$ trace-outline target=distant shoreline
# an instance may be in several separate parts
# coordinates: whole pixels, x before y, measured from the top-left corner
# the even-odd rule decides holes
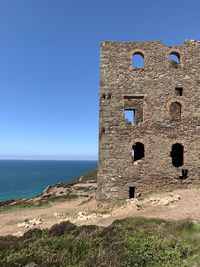
[[[96,182],[97,180],[97,168],[95,168],[85,173],[78,177],[76,177],[70,181],[66,183],[59,182],[59,183],[51,185],[48,185],[40,194],[27,198],[12,199],[3,201],[0,201],[0,209],[5,207],[9,207],[15,205],[22,205],[22,206],[28,202],[31,206],[31,203],[36,201],[37,202],[41,204],[42,203],[51,201],[57,199],[66,195],[55,195],[50,192],[55,191],[57,191],[58,187],[61,190],[69,188],[80,183],[87,183]]]
[[[0,202],[10,201],[14,200],[25,199],[33,198],[41,194],[45,189],[48,185],[66,184],[70,183],[78,177],[83,175],[89,171],[97,167],[98,162],[94,160],[7,160],[3,159],[5,160],[0,160],[0,167],[1,171],[0,176]]]

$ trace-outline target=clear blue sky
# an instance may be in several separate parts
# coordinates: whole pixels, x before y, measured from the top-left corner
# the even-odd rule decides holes
[[[99,75],[99,43],[105,40],[126,41],[163,40],[166,45],[181,44],[186,39],[200,39],[200,0],[137,0],[29,0],[0,0],[0,158],[93,159],[97,159],[98,141],[98,97]]]

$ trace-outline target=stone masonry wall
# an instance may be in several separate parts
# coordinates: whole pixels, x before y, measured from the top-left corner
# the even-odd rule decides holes
[[[192,41],[186,41],[183,46],[168,47],[159,42],[105,42],[101,44],[100,73],[100,88],[99,97],[100,101],[99,144],[98,194],[98,205],[123,201],[129,197],[129,188],[134,186],[136,194],[181,187],[186,187],[198,184],[200,180],[200,64],[200,42]],[[177,167],[173,166],[171,154],[172,146],[175,142],[181,144],[184,149],[184,161],[183,166]],[[145,150],[145,157],[137,162],[132,162],[131,154],[132,146],[137,142],[143,143]],[[144,68],[132,68],[132,56],[135,52],[144,56]],[[132,108],[136,110],[135,124],[131,125],[124,117],[124,109]],[[169,61],[168,56],[172,52],[180,57],[180,63],[176,66]],[[180,178],[184,169],[188,170],[187,179]],[[180,110],[180,117],[176,117],[179,111],[174,102],[178,103]],[[182,95],[177,94],[177,87],[182,89]]]

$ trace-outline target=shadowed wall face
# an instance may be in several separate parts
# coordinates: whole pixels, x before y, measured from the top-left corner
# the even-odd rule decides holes
[[[101,46],[100,88],[99,153],[98,184],[98,205],[119,202],[142,193],[152,192],[157,190],[191,186],[199,183],[200,177],[199,161],[200,157],[200,78],[200,43],[195,41],[186,41],[183,46],[168,47],[159,42],[104,42]],[[137,159],[138,151],[138,144],[142,144],[144,155]],[[128,118],[127,112],[132,113]]]

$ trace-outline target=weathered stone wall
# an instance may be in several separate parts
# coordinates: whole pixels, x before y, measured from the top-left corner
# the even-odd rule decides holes
[[[200,42],[186,41],[183,46],[168,47],[159,42],[105,42],[101,44],[100,94],[99,153],[98,186],[98,204],[111,203],[123,201],[129,197],[129,187],[135,187],[136,193],[144,193],[166,189],[189,186],[199,183],[200,179],[200,67]],[[180,167],[173,166],[170,152],[174,143],[181,143],[184,148],[184,164]],[[131,153],[132,147],[137,141],[145,145],[145,157],[140,161],[132,162]],[[124,118],[124,108],[136,108],[136,119],[134,127]],[[144,55],[144,68],[132,68],[132,55],[136,52]],[[180,57],[180,64],[177,66],[168,61],[168,55],[172,52]],[[179,102],[181,109],[181,116],[177,119],[172,117],[177,115],[177,106],[174,110],[175,115],[171,113],[173,109],[172,102]],[[182,169],[188,169],[188,175],[187,179],[181,179]],[[182,95],[177,94],[177,87],[183,90]]]

